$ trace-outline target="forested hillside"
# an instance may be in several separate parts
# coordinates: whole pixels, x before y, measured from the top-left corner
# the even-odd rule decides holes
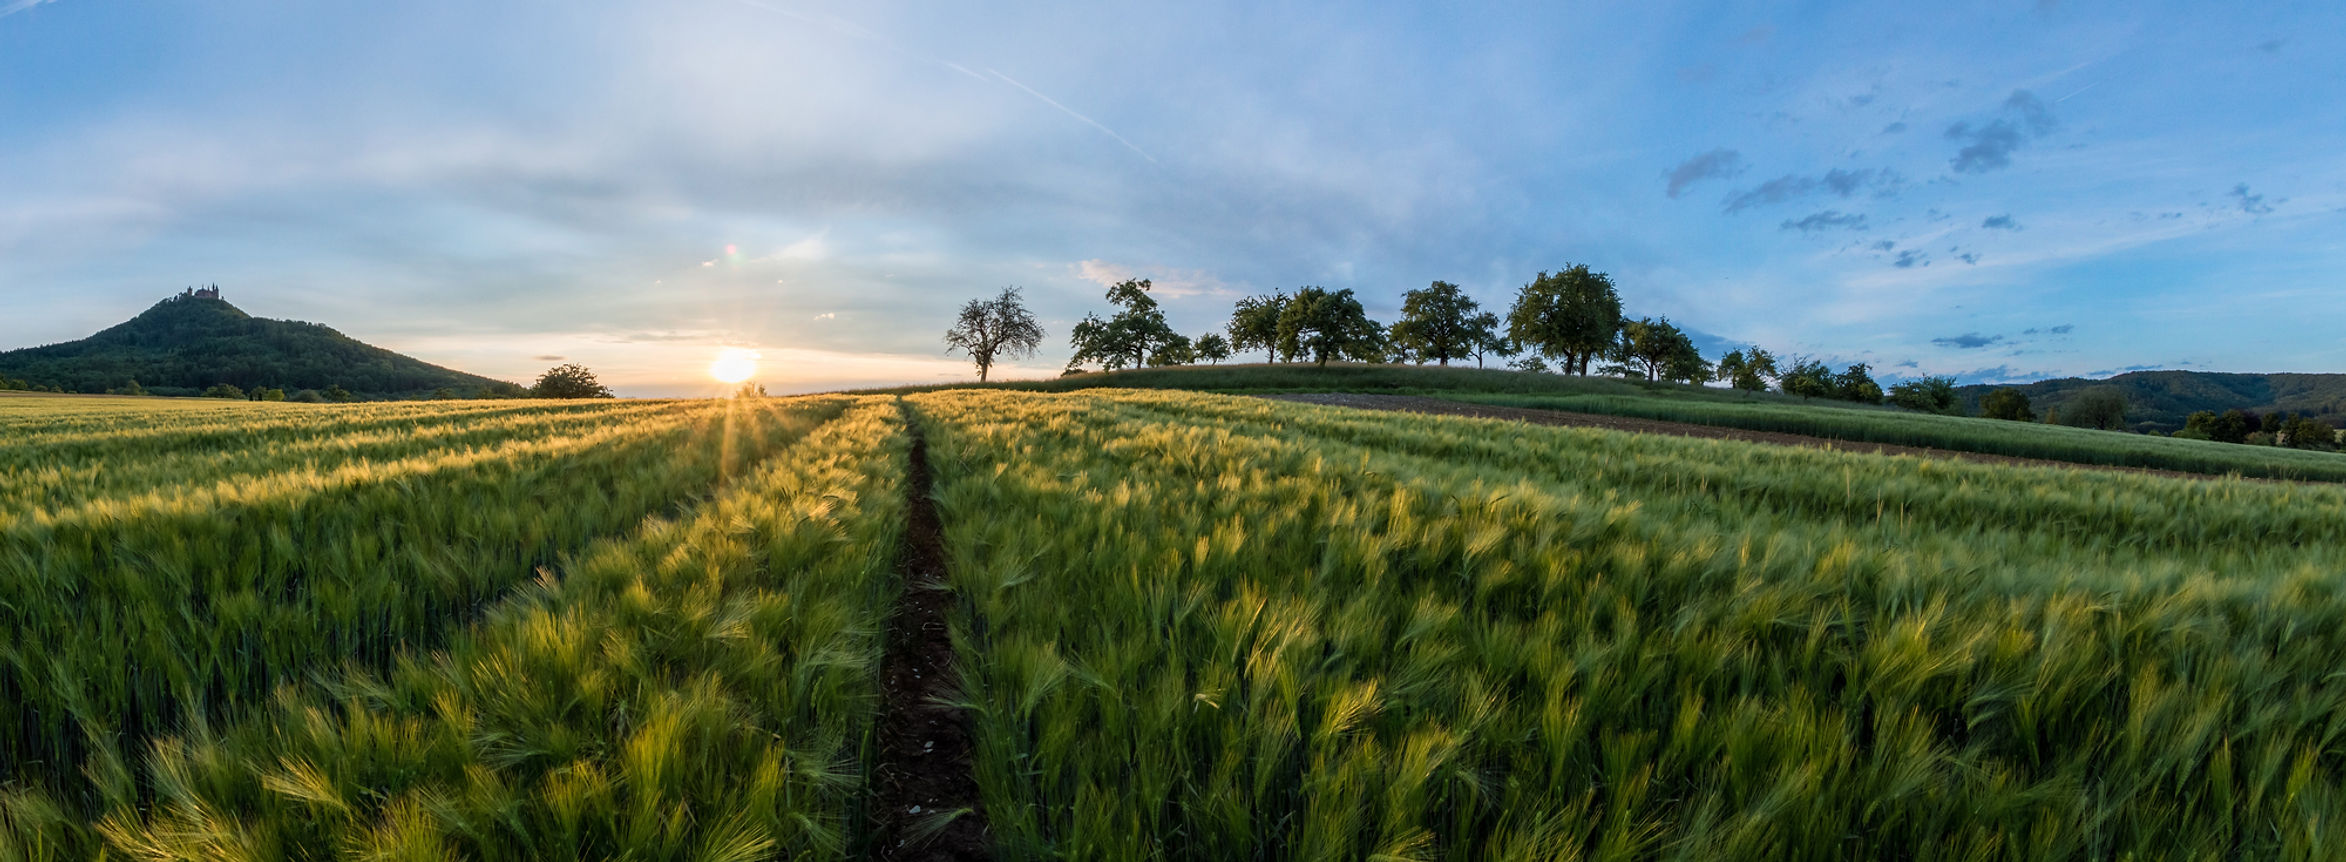
[[[517,389],[513,384],[452,370],[358,341],[322,324],[255,318],[207,290],[170,297],[130,320],[78,341],[0,352],[0,377],[66,392],[98,393],[127,387],[132,383],[153,394],[190,395],[223,383],[241,388],[326,389],[338,386],[358,396],[380,397],[428,394],[444,388],[460,395],[501,394]]]
[[[2113,387],[2125,397],[2127,427],[2170,431],[2182,428],[2188,415],[2200,411],[2223,412],[2234,408],[2264,415],[2281,412],[2314,416],[2336,427],[2346,415],[2346,374],[2273,373],[2265,374],[2160,370],[2128,373],[2106,379],[2062,378],[2015,386],[2027,396],[2039,415],[2048,409],[2057,410],[2081,392],[2098,387]],[[1969,412],[1977,414],[1980,400],[1986,393],[2007,387],[1995,385],[1973,385],[1961,388]]]

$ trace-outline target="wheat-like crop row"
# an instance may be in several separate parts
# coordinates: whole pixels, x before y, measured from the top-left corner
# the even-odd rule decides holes
[[[2030,470],[1425,417],[1369,415],[1200,395],[943,393],[912,398],[928,425],[956,583],[973,604],[963,646],[989,815],[1009,858],[1917,858],[2312,857],[2336,841],[2346,692],[2333,675],[2346,635],[2336,524],[2346,516],[2336,489]]]

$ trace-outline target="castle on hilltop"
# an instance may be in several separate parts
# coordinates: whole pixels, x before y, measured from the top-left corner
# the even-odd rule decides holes
[[[221,291],[217,284],[213,284],[206,287],[200,288],[190,287],[177,296],[178,299],[200,299],[221,300]]]

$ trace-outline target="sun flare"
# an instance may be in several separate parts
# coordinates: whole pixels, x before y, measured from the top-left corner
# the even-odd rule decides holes
[[[728,347],[721,350],[717,357],[709,366],[709,376],[720,382],[728,384],[738,384],[746,381],[755,375],[761,354],[755,351],[743,348]]]

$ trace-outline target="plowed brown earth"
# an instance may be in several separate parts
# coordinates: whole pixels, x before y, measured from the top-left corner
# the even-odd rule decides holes
[[[1830,449],[1846,451],[1957,460],[1981,463],[2103,470],[2196,479],[2215,478],[2204,474],[2015,457],[1931,448],[1842,440],[1811,436],[1639,418],[1466,403],[1430,397],[1339,393],[1297,393],[1259,396],[1275,400],[1356,408],[1519,421],[1542,425],[1591,428]]]
[[[989,839],[972,770],[972,737],[966,715],[943,703],[958,695],[955,658],[947,623],[957,597],[945,587],[946,562],[939,519],[930,495],[931,477],[925,446],[915,425],[908,475],[909,515],[896,566],[906,583],[891,628],[882,670],[882,709],[877,728],[877,759],[872,773],[872,844],[865,857],[886,860],[980,860],[990,858]]]

